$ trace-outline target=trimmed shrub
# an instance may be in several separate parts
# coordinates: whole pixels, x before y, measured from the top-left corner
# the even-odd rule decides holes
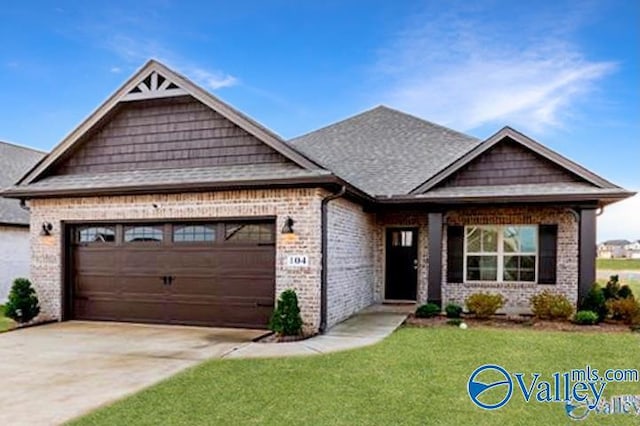
[[[546,290],[531,297],[530,301],[533,313],[537,318],[541,319],[556,320],[560,319],[567,320],[572,316],[574,311],[572,303],[564,295],[555,293]]]
[[[624,299],[614,299],[607,301],[606,305],[614,320],[620,320],[631,325],[640,314],[640,304],[636,301],[634,297],[628,297]]]
[[[277,300],[277,304],[270,321],[269,328],[273,331],[280,335],[287,336],[293,336],[302,334],[302,322],[296,291],[289,289],[282,292],[279,299]]]
[[[434,303],[428,303],[418,307],[415,312],[415,316],[419,318],[430,318],[439,315],[441,311],[438,305]]]
[[[461,318],[461,315],[463,311],[463,307],[455,303],[448,303],[445,308],[446,317],[456,319]]]
[[[499,309],[503,307],[507,300],[500,294],[494,294],[481,292],[472,294],[465,299],[465,303],[469,311],[475,315],[478,319],[487,319],[496,313]]]
[[[592,311],[586,310],[582,310],[575,313],[574,322],[580,325],[596,325],[599,321],[599,317],[597,313]]]
[[[618,294],[620,290],[619,275],[612,275],[609,280],[606,284],[603,290],[603,293],[606,300],[609,300],[618,298]]]
[[[621,299],[625,299],[629,297],[634,297],[633,293],[631,289],[628,285],[622,285],[619,290],[617,296]]]
[[[10,318],[19,323],[24,323],[28,322],[34,318],[39,314],[40,310],[38,299],[35,291],[32,286],[31,282],[27,279],[23,278],[17,278],[14,281],[5,306],[5,316]]]
[[[606,305],[606,300],[603,289],[598,283],[594,283],[593,285],[584,299],[581,306],[581,309],[595,312],[598,316],[598,320],[601,321],[605,319],[607,315],[608,311]]]

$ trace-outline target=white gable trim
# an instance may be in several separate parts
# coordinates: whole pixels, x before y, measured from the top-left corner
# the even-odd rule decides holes
[[[128,93],[122,97],[121,101],[130,101],[181,96],[188,95],[187,91],[179,87],[175,82],[156,71],[151,71],[151,73],[146,77],[135,87]]]

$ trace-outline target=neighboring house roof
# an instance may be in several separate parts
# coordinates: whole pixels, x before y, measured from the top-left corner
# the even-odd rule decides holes
[[[36,164],[45,154],[40,151],[4,142],[0,142],[0,189],[9,187],[17,182],[24,174],[28,170]],[[0,224],[21,225],[29,225],[29,213],[19,206],[19,201],[0,197]]]
[[[289,141],[294,147],[346,181],[372,195],[387,195],[406,194],[478,145],[480,141],[473,137],[384,106],[379,106],[368,111]]]
[[[603,245],[612,246],[624,246],[630,244],[630,241],[623,239],[618,239],[616,240],[608,240],[602,243]]]

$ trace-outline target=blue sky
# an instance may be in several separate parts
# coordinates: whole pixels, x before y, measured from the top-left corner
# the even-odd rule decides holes
[[[56,2],[8,2],[0,12],[0,139],[49,150],[151,56],[175,68],[287,139],[383,103],[485,139],[504,125],[510,125],[626,188],[640,191],[640,2],[634,0],[521,2],[517,1],[328,1],[318,2],[274,1],[198,2],[159,0],[130,2]],[[636,198],[606,210],[600,221],[599,238],[640,238],[640,200]]]

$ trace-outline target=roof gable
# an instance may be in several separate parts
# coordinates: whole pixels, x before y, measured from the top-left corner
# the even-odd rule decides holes
[[[180,96],[125,103],[120,105],[105,124],[83,138],[51,168],[47,176],[87,173],[121,172],[139,170],[166,169],[285,163],[296,167],[292,161],[220,114],[190,96]]]
[[[440,183],[435,187],[447,187],[497,185],[530,184],[561,182],[585,182],[580,177],[555,163],[547,159],[507,137],[472,160],[459,170]]]
[[[577,164],[509,127],[505,127],[485,141],[413,190],[412,194],[422,194],[437,188],[534,184],[565,183],[586,183],[598,188],[619,188]]]
[[[188,95],[214,111],[222,117],[234,124],[266,145],[300,167],[310,170],[320,169],[317,165],[290,147],[285,142],[272,132],[220,100],[184,77],[171,70],[153,59],[147,63],[85,120],[56,146],[46,158],[31,170],[21,179],[20,183],[26,184],[32,183],[50,172],[63,159],[76,149],[86,136],[101,126],[126,103],[181,97]]]

